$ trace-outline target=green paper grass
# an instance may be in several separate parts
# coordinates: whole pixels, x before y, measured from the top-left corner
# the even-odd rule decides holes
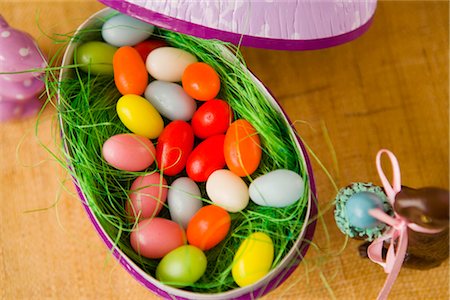
[[[163,38],[172,46],[186,50],[213,67],[221,78],[221,90],[218,97],[228,102],[234,111],[235,118],[243,118],[250,122],[260,134],[263,151],[262,161],[257,171],[245,180],[249,184],[255,178],[270,171],[281,168],[296,171],[305,181],[305,194],[294,204],[285,208],[274,208],[258,206],[251,201],[244,211],[230,214],[232,219],[231,229],[226,239],[213,249],[205,252],[208,262],[207,270],[200,280],[185,289],[203,293],[218,293],[237,288],[231,275],[233,257],[242,241],[252,233],[259,231],[268,234],[273,240],[275,253],[272,269],[278,266],[281,261],[292,248],[303,227],[307,210],[309,190],[309,181],[303,157],[285,119],[265,98],[251,78],[237,49],[224,42],[213,40],[204,40],[159,29],[156,34]],[[129,132],[118,118],[115,107],[117,101],[121,96],[115,87],[113,78],[83,73],[77,69],[76,64],[62,67],[71,69],[71,75],[59,82],[53,69],[47,70],[47,87],[49,95],[54,95],[59,90],[60,97],[56,106],[61,122],[63,141],[70,172],[76,179],[87,200],[87,203],[108,235],[121,250],[147,273],[154,276],[158,261],[142,257],[133,250],[129,242],[129,236],[136,224],[128,220],[125,208],[131,183],[138,176],[159,171],[154,163],[146,172],[128,172],[115,169],[107,164],[101,153],[103,143],[110,137],[116,134]],[[88,29],[75,38],[81,42],[98,38],[98,30]],[[223,46],[230,49],[237,55],[231,62],[223,57]],[[210,202],[206,196],[204,183],[199,185],[202,192],[202,200],[206,203]],[[159,216],[169,218],[168,208],[164,207]],[[166,177],[169,186],[176,177]]]

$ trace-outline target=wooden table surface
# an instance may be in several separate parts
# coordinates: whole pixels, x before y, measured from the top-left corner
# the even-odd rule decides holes
[[[344,186],[353,181],[371,181],[380,184],[374,162],[375,153],[381,148],[388,148],[395,152],[401,164],[403,183],[413,187],[433,185],[448,188],[449,180],[448,56],[449,36],[448,2],[444,1],[382,1],[379,5],[373,26],[365,35],[351,43],[320,51],[292,52],[243,49],[244,55],[249,66],[272,91],[293,120],[298,120],[297,131],[330,171],[339,186]],[[45,151],[38,141],[55,149],[55,110],[48,107],[38,128],[38,139],[34,133],[36,122],[34,118],[24,121],[0,124],[1,203],[0,208],[0,299],[158,299],[138,283],[111,257],[87,218],[64,171]],[[330,210],[324,217],[330,240],[320,225],[313,241],[322,247],[323,252],[309,250],[306,260],[282,286],[268,295],[265,299],[326,299],[331,297],[324,284],[324,277],[337,299],[374,299],[386,278],[380,267],[357,256],[357,241],[351,241],[339,257],[337,253],[344,239],[336,227]],[[75,28],[86,18],[103,6],[93,1],[0,1],[0,12],[12,25],[31,33],[45,52],[53,54],[58,47],[39,30],[37,23],[45,33],[67,33]],[[444,265],[429,271],[402,270],[391,294],[391,299],[449,299],[448,260]],[[322,209],[335,196],[335,190],[318,164],[313,164]],[[337,160],[335,165],[329,141],[333,144]]]

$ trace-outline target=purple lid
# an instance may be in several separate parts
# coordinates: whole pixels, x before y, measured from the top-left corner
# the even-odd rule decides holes
[[[285,0],[281,1],[269,0],[253,0],[249,1],[237,0],[208,0],[186,1],[160,0],[156,1],[148,0],[129,0],[125,1],[109,0],[98,0],[104,4],[120,12],[134,17],[162,28],[206,39],[217,39],[245,46],[281,50],[310,50],[330,47],[350,41],[361,35],[369,28],[376,8],[377,0]]]

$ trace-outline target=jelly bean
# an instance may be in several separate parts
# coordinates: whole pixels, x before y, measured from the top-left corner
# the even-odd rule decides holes
[[[226,163],[229,169],[237,175],[242,177],[251,175],[258,167],[260,163],[262,154],[261,145],[258,133],[252,125],[247,121],[243,119],[239,119],[231,124],[227,131],[224,146],[224,152]]]
[[[128,214],[133,220],[137,218],[144,219],[157,216],[162,208],[166,200],[168,192],[167,189],[167,183],[164,177],[163,177],[158,173],[152,173],[144,176],[140,176],[134,180],[130,188],[129,200],[126,204],[126,210]]]
[[[112,17],[103,24],[101,33],[104,40],[108,43],[114,46],[120,47],[125,46],[132,46],[137,44],[147,39],[153,33],[154,27],[153,25],[146,23],[126,15],[120,14]]]
[[[210,100],[216,97],[219,92],[220,88],[220,80],[218,75],[212,67],[205,63],[197,62],[189,65],[184,72],[182,78],[182,83],[183,87],[188,94],[195,99],[199,100],[204,101]]]
[[[183,228],[187,228],[188,224],[191,219],[195,214],[202,206],[201,193],[199,188],[195,182],[191,179],[187,177],[179,177],[172,183],[168,192],[168,198],[167,200],[170,213],[171,219],[176,222],[183,226]]]
[[[157,217],[140,221],[130,235],[130,243],[132,247],[138,254],[148,258],[154,259],[163,257],[171,251],[185,244],[186,240],[185,233],[182,227],[175,222],[162,218]]]
[[[233,112],[228,103],[222,100],[218,99],[214,99],[206,102],[200,106],[194,114],[192,118],[191,124],[195,135],[200,138],[204,139],[211,136],[219,134],[225,134],[233,118]]]
[[[274,255],[274,248],[272,240],[267,234],[260,232],[256,232],[247,237],[240,246],[234,257],[232,268],[232,276],[236,283],[241,287],[251,285],[266,275],[270,270]]]
[[[216,135],[206,139],[197,146],[191,153],[186,164],[186,169],[188,176],[192,179],[197,182],[205,182],[212,173],[217,170],[224,168],[225,164],[225,159],[223,153],[223,149],[224,145],[225,135]]]
[[[138,52],[145,63],[150,52],[157,48],[168,46],[166,42],[162,40],[158,40],[154,39],[156,40],[147,40],[137,44],[134,47]]]
[[[247,185],[240,177],[228,170],[221,169],[223,170],[217,170],[212,173],[207,180],[206,185],[206,189],[208,196],[212,202],[230,212],[237,212],[243,210],[247,205],[249,201],[249,193]]]
[[[194,142],[194,136],[190,125],[184,121],[178,120],[170,123],[164,128],[158,139],[158,142],[156,148],[156,159],[159,169],[166,175],[173,176],[179,173],[184,169],[187,160],[192,150]]]
[[[300,175],[290,170],[278,169],[265,174],[255,179],[249,186],[249,192],[251,200],[257,204],[262,206],[279,207],[286,207],[298,201],[304,195],[304,181]]]
[[[147,87],[148,79],[148,74],[144,63],[137,50],[129,46],[125,46],[118,49],[114,55],[113,62],[115,84],[119,91],[122,95],[131,94],[142,95]]]
[[[116,109],[120,119],[125,126],[131,131],[139,135],[153,139],[158,137],[162,131],[164,126],[163,120],[158,112],[146,99],[136,95],[129,94],[121,97],[117,103]]]
[[[175,249],[163,257],[163,258],[158,265],[156,271],[156,278],[160,281],[168,285],[179,288],[191,285],[194,283],[205,273],[207,265],[207,260],[205,254],[199,249],[191,245],[186,245]]]
[[[189,244],[193,245],[203,250],[209,250],[221,242],[226,236],[230,228],[231,222],[231,218],[227,211],[220,207],[213,205],[209,205],[203,207],[193,216],[188,225],[187,232],[187,237]]]
[[[145,91],[145,98],[165,117],[171,120],[180,120],[187,121],[191,119],[197,107],[196,102],[185,92],[181,86],[175,83],[156,80],[149,84]]]
[[[197,58],[193,55],[181,49],[170,47],[162,47],[154,50],[149,54],[146,61],[146,65],[147,69],[151,76],[158,80],[173,82],[177,82],[181,81],[183,73],[188,65],[197,62]]]
[[[133,134],[119,134],[111,137],[103,144],[102,153],[106,161],[112,166],[118,169],[128,171],[141,171],[146,169],[154,162],[155,154],[155,148],[149,139]]]
[[[90,72],[95,75],[113,75],[113,57],[117,49],[117,48],[102,42],[96,41],[92,41],[83,44],[79,46],[76,50],[76,59],[75,63],[80,65],[79,67],[82,71],[86,72]]]

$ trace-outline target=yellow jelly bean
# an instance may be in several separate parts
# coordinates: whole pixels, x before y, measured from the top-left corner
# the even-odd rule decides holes
[[[251,285],[266,275],[270,270],[274,255],[274,249],[272,239],[266,234],[261,232],[257,232],[252,234],[243,241],[234,257],[232,269],[232,275],[235,282],[241,287]]]
[[[117,103],[116,109],[119,117],[122,122],[129,130],[138,135],[153,139],[158,137],[162,131],[164,126],[163,120],[159,113],[145,98],[133,94],[129,94],[121,97]]]

